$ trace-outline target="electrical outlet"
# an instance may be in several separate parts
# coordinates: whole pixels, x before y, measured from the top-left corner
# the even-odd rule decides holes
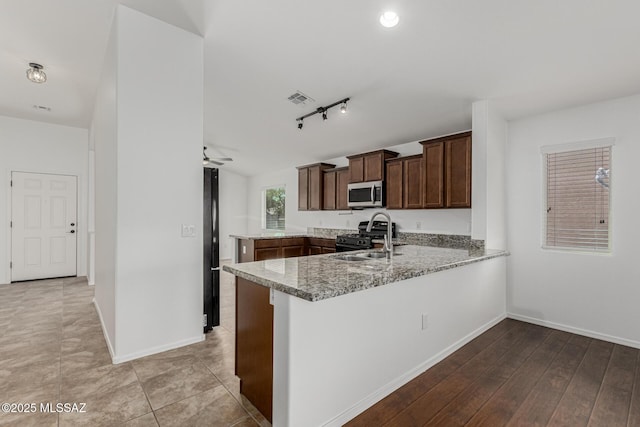
[[[245,254],[247,253],[247,250],[245,245],[243,245],[242,248],[242,253]]]
[[[422,330],[424,330],[428,328],[428,315],[427,313],[423,313],[422,316]]]
[[[419,230],[421,229],[421,223],[422,222],[418,221],[416,223],[416,229]]]

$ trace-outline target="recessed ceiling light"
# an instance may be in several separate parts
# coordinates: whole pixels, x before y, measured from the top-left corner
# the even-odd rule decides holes
[[[399,21],[399,16],[393,11],[388,10],[384,12],[383,12],[379,20],[381,24],[385,27],[389,28],[393,27],[397,25]]]

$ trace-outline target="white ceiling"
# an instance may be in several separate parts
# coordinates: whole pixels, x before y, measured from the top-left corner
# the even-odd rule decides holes
[[[250,175],[471,128],[471,102],[489,98],[511,119],[556,109],[640,92],[640,57],[638,53],[640,3],[636,0],[547,0],[525,1],[501,0],[327,0],[320,2],[293,0],[30,0],[0,0],[0,114],[88,128],[114,6],[124,4],[205,37],[205,143],[210,147],[209,155],[234,157],[235,161],[222,167]],[[333,108],[326,123],[317,115],[306,120],[303,131],[297,130],[295,118],[347,96],[353,97],[346,115]],[[36,86],[25,78],[27,63],[33,61],[43,64],[50,80]],[[378,24],[379,13],[389,6],[401,15],[398,27],[388,30]],[[286,98],[298,89],[315,99],[316,103],[302,107],[289,103]],[[51,107],[52,112],[35,111],[33,104]]]

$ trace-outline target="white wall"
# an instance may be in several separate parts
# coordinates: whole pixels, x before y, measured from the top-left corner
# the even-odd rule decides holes
[[[506,188],[505,157],[507,138],[507,123],[498,111],[491,104],[488,100],[473,102],[472,182],[472,239],[485,240],[485,247],[496,249],[506,249],[506,207],[505,202]]]
[[[275,292],[274,309],[274,381],[273,426],[340,426],[377,401],[432,366],[475,336],[505,317],[505,256],[465,266],[317,302],[309,302],[281,292]],[[422,329],[422,314],[428,315],[428,328]]]
[[[86,129],[76,128],[0,116],[0,284],[10,283],[10,274],[9,263],[11,259],[11,248],[9,223],[11,214],[11,195],[9,183],[12,171],[73,175],[78,176],[78,213],[77,270],[78,276],[85,276],[87,272],[87,171],[88,133]]]
[[[94,204],[93,210],[94,216],[92,222],[94,229],[92,250],[95,250],[93,264],[95,271],[95,292],[94,301],[101,320],[104,334],[112,357],[115,350],[116,320],[116,303],[115,299],[116,287],[116,263],[115,259],[117,238],[117,188],[116,184],[117,174],[117,111],[116,107],[117,27],[117,13],[113,20],[110,36],[104,60],[102,73],[97,93],[90,135],[90,146],[94,151]]]
[[[308,227],[319,227],[356,229],[360,221],[369,220],[372,213],[379,209],[369,209],[358,211],[298,211],[297,206],[298,183],[297,164],[287,169],[258,175],[249,178],[248,187],[248,233],[260,233],[262,224],[261,215],[261,193],[264,188],[277,185],[286,185],[286,230],[304,230]],[[451,209],[429,210],[420,209],[418,210],[389,210],[392,220],[397,223],[399,230],[449,234],[470,235],[471,231],[471,209]],[[389,147],[388,149],[399,153],[404,156],[422,153],[422,146],[418,141]],[[324,161],[339,166],[348,166],[348,161],[345,157]]]
[[[507,154],[508,246],[512,255],[508,260],[508,311],[515,317],[625,344],[640,348],[640,312],[638,305],[640,298],[640,271],[637,267],[640,232],[637,221],[640,204],[638,189],[637,163],[640,158],[640,95],[579,107],[515,121],[509,124],[509,140]],[[597,255],[541,250],[542,209],[543,203],[540,146],[596,139],[614,136],[616,140],[612,153],[611,203],[612,253],[608,255]]]
[[[222,169],[219,169],[219,228],[220,250],[220,259],[233,259],[234,240],[228,236],[234,234],[247,234],[247,192],[248,178],[244,176]]]
[[[104,123],[94,126],[96,149],[96,298],[111,345],[113,361],[117,363],[202,340],[202,221],[203,61],[202,38],[120,5],[114,27],[116,44],[114,57],[108,58],[105,66],[114,68],[114,72],[105,69],[104,83],[107,87],[115,74],[115,90],[104,92],[103,103],[95,109],[106,111],[94,119]],[[115,326],[106,321],[105,311],[111,294],[115,303]],[[181,224],[195,225],[195,237],[181,237]],[[113,120],[113,106],[111,96],[115,96],[115,124]],[[104,218],[115,209],[115,220]],[[102,204],[106,205],[106,214],[99,213]]]

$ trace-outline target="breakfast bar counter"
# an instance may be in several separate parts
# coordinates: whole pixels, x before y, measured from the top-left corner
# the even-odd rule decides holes
[[[507,251],[478,249],[453,249],[411,245],[395,246],[393,258],[389,261],[384,258],[371,258],[366,256],[381,251],[357,251],[348,253],[277,259],[248,263],[235,264],[223,266],[224,270],[249,281],[310,301],[318,301],[366,289],[380,286],[501,256],[507,255]]]
[[[406,245],[395,247],[392,259],[388,260],[378,251],[373,250],[265,260],[224,266],[224,270],[236,276],[236,374],[240,379],[240,390],[275,426],[340,426],[377,401],[415,377],[469,341],[506,317],[506,251],[477,249],[456,249]]]

